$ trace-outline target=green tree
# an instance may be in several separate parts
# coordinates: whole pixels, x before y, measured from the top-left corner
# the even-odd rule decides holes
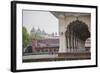
[[[30,37],[28,32],[26,28],[23,26],[22,29],[23,43],[23,48],[27,47],[27,45],[28,45],[30,41]]]

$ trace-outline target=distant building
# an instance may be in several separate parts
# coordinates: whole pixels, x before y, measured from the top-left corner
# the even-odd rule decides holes
[[[31,30],[31,34],[35,32],[35,28],[33,27]]]
[[[57,34],[57,32],[54,33],[54,32],[51,34],[46,33],[43,29],[42,31],[38,26],[38,29],[36,29],[35,30],[34,25],[30,32],[32,34],[30,35],[35,34],[41,35],[40,36],[45,38],[46,39],[58,39],[59,37]]]
[[[43,39],[43,40],[32,40],[31,47],[27,47],[27,49],[26,49],[26,53],[30,52],[29,53],[33,53],[33,54],[55,54],[59,52],[59,39]],[[85,43],[85,48],[84,49],[85,49],[85,51],[90,52],[90,39],[87,39],[86,43]],[[28,49],[29,49],[29,52]],[[32,48],[30,49],[30,48]],[[32,49],[32,50],[31,50]]]
[[[43,40],[33,40],[32,45],[33,53],[40,54],[46,54],[44,53],[48,54],[51,54],[58,53],[59,49],[59,40],[57,39],[45,39]],[[35,42],[34,43],[34,41],[35,41]]]

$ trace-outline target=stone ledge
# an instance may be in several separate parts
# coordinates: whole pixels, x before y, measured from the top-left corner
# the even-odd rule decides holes
[[[91,59],[91,53],[89,52],[87,53],[60,53],[59,52],[58,57],[69,58],[77,58],[75,59],[79,58],[81,59],[82,58],[86,58]]]

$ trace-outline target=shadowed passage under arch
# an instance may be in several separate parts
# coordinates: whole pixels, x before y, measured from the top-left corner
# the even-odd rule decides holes
[[[65,33],[66,41],[66,47],[70,49],[72,48],[73,49],[85,48],[85,43],[86,39],[90,37],[90,33],[87,25],[85,25],[87,24],[83,22],[78,20],[79,19],[76,20],[72,22],[68,25]]]

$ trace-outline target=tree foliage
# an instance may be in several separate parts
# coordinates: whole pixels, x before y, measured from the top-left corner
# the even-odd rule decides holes
[[[23,48],[27,47],[30,41],[30,36],[26,28],[23,26],[22,29],[23,42]]]

